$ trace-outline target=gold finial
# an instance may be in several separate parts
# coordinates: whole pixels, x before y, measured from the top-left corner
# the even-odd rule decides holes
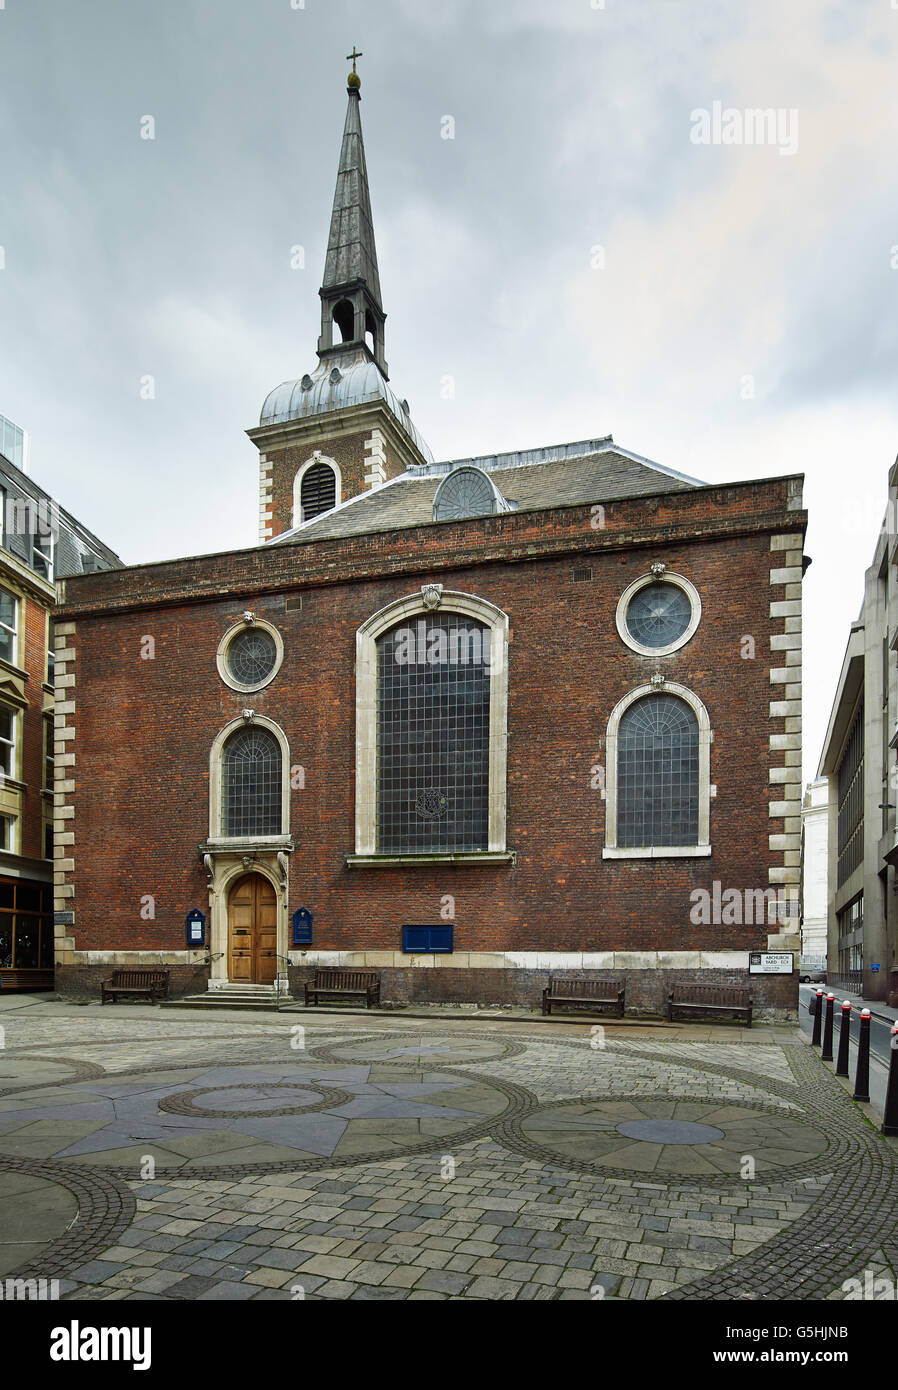
[[[364,54],[357,51],[354,44],[352,53],[347,56],[347,61],[351,60],[353,63],[353,69],[347,80],[347,84],[349,88],[354,89],[360,88],[360,79],[358,76],[356,68],[356,60]]]

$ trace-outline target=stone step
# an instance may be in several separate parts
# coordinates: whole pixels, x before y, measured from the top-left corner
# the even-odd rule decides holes
[[[260,994],[246,994],[220,990],[209,993],[162,1001],[159,1007],[217,1010],[225,1009],[275,1011],[278,1007],[277,997],[273,990]],[[293,1002],[291,996],[281,996],[281,1008]]]

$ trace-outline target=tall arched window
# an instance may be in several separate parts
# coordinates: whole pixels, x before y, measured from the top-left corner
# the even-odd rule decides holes
[[[282,826],[282,762],[280,745],[274,735],[266,728],[248,727],[237,731],[228,738],[222,753],[222,811],[221,820],[223,835],[231,837],[254,837],[280,834]]]
[[[637,701],[622,716],[618,732],[618,773],[617,837],[620,847],[696,844],[698,830],[698,724],[694,713],[685,702],[672,695],[660,694]]]
[[[514,854],[506,848],[506,791],[508,615],[478,596],[426,583],[418,593],[394,601],[368,619],[357,631],[356,704],[356,851],[346,862],[358,866],[446,855],[456,862],[510,862]]]
[[[474,852],[488,848],[491,630],[465,615],[446,611],[395,628],[377,639],[377,840],[380,853]]]
[[[327,463],[319,462],[306,470],[302,477],[300,494],[301,520],[306,521],[336,506],[336,479],[334,471]]]
[[[618,703],[609,720],[606,736],[606,842],[603,858],[674,857],[710,854],[710,800],[715,791],[710,782],[710,748],[713,736],[705,706],[689,689],[668,681],[660,691],[648,685],[632,691]]]

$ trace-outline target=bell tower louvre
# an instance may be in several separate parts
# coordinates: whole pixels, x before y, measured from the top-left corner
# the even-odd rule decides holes
[[[360,112],[360,82],[354,49],[347,85],[348,99],[320,298],[321,326],[315,371],[276,387],[263,403],[259,426],[246,432],[260,450],[260,542],[265,542],[304,525],[313,518],[404,473],[411,466],[433,463],[431,452],[411,420],[408,404],[391,390],[384,350],[385,313],[383,309]]]

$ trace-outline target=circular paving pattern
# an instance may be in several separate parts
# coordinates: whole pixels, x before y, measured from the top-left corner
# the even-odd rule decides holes
[[[651,1097],[600,1097],[545,1105],[523,1118],[515,1128],[525,1147],[536,1157],[592,1171],[607,1169],[677,1181],[690,1178],[742,1178],[747,1157],[753,1161],[753,1172],[759,1179],[820,1158],[828,1148],[825,1135],[817,1128],[770,1106],[656,1096]]]
[[[523,1055],[527,1050],[525,1045],[508,1040],[485,1041],[480,1037],[430,1037],[418,1031],[391,1032],[388,1036],[373,1034],[347,1042],[322,1045],[308,1049],[311,1056],[334,1062],[390,1063],[399,1066],[417,1066],[436,1063],[449,1065],[504,1060]]]
[[[488,1138],[527,1160],[520,1181],[527,1184],[534,1158],[552,1182],[590,1173],[596,1194],[627,1187],[692,1192],[715,1191],[725,1205],[750,1186],[740,1174],[744,1155],[755,1159],[757,1191],[799,1192],[807,1174],[826,1187],[805,1220],[795,1219],[762,1241],[754,1253],[733,1257],[663,1296],[692,1299],[810,1299],[824,1297],[880,1250],[898,1264],[895,1229],[898,1200],[898,1164],[893,1148],[862,1120],[847,1094],[807,1046],[784,1046],[792,1078],[752,1069],[750,1046],[712,1051],[615,1042],[608,1053],[653,1075],[660,1089],[636,1096],[626,1069],[598,1095],[592,1062],[583,1063],[583,1040],[545,1036],[515,1043],[486,1031],[383,1030],[328,1039],[285,1064],[280,1037],[228,1039],[226,1065],[220,1039],[204,1033],[189,1050],[181,1033],[163,1057],[161,1039],[135,1037],[60,1043],[57,1048],[101,1047],[108,1068],[28,1047],[5,1053],[0,1147],[15,1156],[0,1158],[0,1167],[58,1183],[78,1195],[79,1220],[40,1254],[41,1274],[65,1273],[114,1242],[133,1211],[133,1196],[118,1176],[137,1185],[139,1157],[152,1153],[169,1179],[236,1179],[270,1173],[356,1168],[390,1159],[454,1152],[473,1140]],[[107,1053],[124,1042],[145,1045],[154,1065],[120,1067]],[[493,1073],[479,1064],[522,1057],[525,1063]],[[541,1086],[540,1100],[510,1076]],[[19,1072],[23,1052],[40,1065]]]
[[[646,1119],[648,1120],[625,1121],[617,1125],[617,1132],[628,1138],[655,1144],[670,1145],[698,1145],[710,1143],[725,1137],[725,1132],[713,1126],[689,1121],[673,1119]]]
[[[164,1112],[206,1119],[213,1118],[233,1119],[242,1113],[256,1119],[313,1113],[345,1105],[355,1098],[347,1091],[310,1082],[275,1082],[271,1083],[246,1083],[204,1088],[163,1097],[158,1102],[158,1109]],[[293,1093],[292,1105],[271,1107],[269,1103],[273,1092],[286,1091]],[[217,1096],[219,1109],[196,1101],[198,1097]],[[305,1095],[310,1096],[309,1102],[299,1098]]]

